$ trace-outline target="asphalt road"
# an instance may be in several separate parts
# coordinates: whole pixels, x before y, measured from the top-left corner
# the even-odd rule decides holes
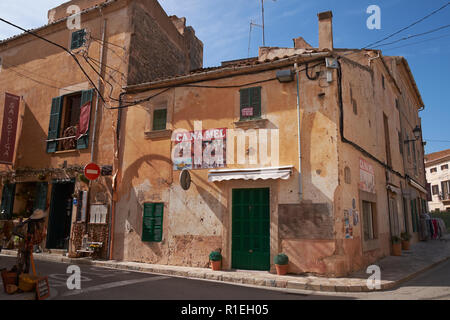
[[[269,290],[251,287],[236,286],[230,284],[173,277],[137,272],[117,270],[84,265],[79,265],[81,272],[81,290],[69,290],[67,286],[67,279],[72,275],[67,273],[68,264],[41,261],[35,260],[38,275],[47,275],[49,279],[50,290],[51,294],[49,299],[54,300],[294,300],[317,299],[318,297],[310,294],[296,293]],[[15,258],[0,256],[0,268],[10,268],[14,264]],[[323,299],[335,299],[339,297],[327,296]]]
[[[67,273],[68,264],[40,261],[36,261],[36,267],[39,274],[48,275],[51,294],[49,299],[54,300],[343,300],[364,299],[374,300],[421,299],[439,299],[450,300],[450,260],[405,283],[400,287],[390,291],[366,293],[325,293],[293,290],[287,291],[282,289],[273,290],[265,288],[241,286],[217,282],[187,279],[139,272],[117,270],[84,265],[80,265],[81,273],[81,290],[69,290],[67,286],[67,279],[72,275]],[[0,256],[0,268],[10,268],[14,263],[15,258]]]

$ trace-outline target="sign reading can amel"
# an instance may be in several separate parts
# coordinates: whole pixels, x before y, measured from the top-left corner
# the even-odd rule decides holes
[[[366,161],[364,159],[360,158],[360,178],[359,189],[366,192],[372,193],[376,193],[375,190],[375,182],[374,169],[372,165]]]
[[[20,101],[20,97],[7,93],[6,92],[2,130],[1,138],[0,143],[0,163],[7,164],[13,164],[13,160],[15,148],[18,119]]]
[[[174,170],[193,169],[199,169],[222,168],[226,166],[226,144],[227,128],[222,128],[220,129],[213,129],[198,131],[176,133],[173,137],[174,147],[173,154]]]

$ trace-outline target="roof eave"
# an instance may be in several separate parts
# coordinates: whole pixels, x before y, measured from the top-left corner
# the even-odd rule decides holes
[[[144,83],[122,87],[128,93],[135,93],[155,89],[165,88],[165,87],[181,85],[192,83],[218,79],[241,75],[243,74],[256,73],[279,68],[296,63],[302,63],[324,58],[332,55],[332,52],[323,52],[319,53],[314,53],[297,55],[290,57],[260,64],[219,68],[220,69],[215,70],[186,75],[170,78]]]

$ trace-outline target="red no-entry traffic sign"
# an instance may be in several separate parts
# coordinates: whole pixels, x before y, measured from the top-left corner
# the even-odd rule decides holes
[[[94,163],[90,163],[84,167],[84,174],[86,177],[88,179],[92,181],[98,179],[100,175],[101,171],[100,167],[96,164]]]

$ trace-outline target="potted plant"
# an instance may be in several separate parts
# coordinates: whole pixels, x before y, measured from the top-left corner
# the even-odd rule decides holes
[[[275,255],[274,261],[278,275],[286,275],[288,270],[288,266],[289,260],[287,255],[283,253],[281,253],[276,256]]]
[[[209,259],[211,263],[211,266],[212,270],[216,271],[221,270],[221,266],[222,256],[220,252],[216,251],[212,251],[209,256]]]
[[[402,246],[402,250],[410,250],[410,243],[411,235],[409,233],[405,232],[404,232],[402,233],[401,234]]]
[[[401,238],[397,237],[399,236],[394,236],[391,238],[392,244],[392,252],[393,256],[401,256],[401,252],[402,248],[401,243]]]

